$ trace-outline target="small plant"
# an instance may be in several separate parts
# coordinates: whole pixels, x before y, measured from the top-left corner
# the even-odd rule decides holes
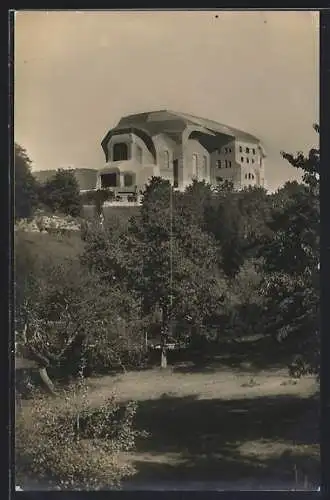
[[[81,373],[79,380],[64,391],[61,398],[50,398],[35,392],[33,403],[19,411],[16,418],[16,473],[19,484],[28,476],[48,481],[51,486],[59,486],[63,489],[78,489],[97,490],[120,484],[122,478],[134,474],[134,469],[121,461],[118,453],[132,449],[135,444],[135,438],[138,433],[133,428],[133,422],[137,406],[133,401],[122,407],[113,395],[98,408],[93,408],[89,403],[86,383]]]

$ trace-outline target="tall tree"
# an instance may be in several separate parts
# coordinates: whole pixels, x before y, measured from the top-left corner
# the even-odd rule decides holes
[[[31,172],[31,161],[25,149],[15,142],[14,150],[15,196],[15,218],[23,218],[30,217],[37,206],[39,201],[38,194],[39,187],[37,181]]]
[[[146,318],[159,312],[158,321],[162,346],[162,366],[166,365],[166,346],[168,337],[180,333],[174,330],[173,324],[180,322],[182,334],[188,330],[197,335],[210,318],[221,315],[223,296],[226,292],[226,282],[217,265],[217,249],[214,238],[202,230],[194,217],[185,215],[181,210],[181,194],[175,193],[169,183],[159,178],[153,178],[144,193],[140,214],[130,220],[127,228],[123,233],[114,235],[104,230],[99,236],[88,239],[84,258],[86,262],[97,267],[103,276],[112,281],[120,281],[140,299],[142,315]]]
[[[319,190],[320,158],[318,148],[312,148],[307,156],[300,152],[295,155],[283,152],[282,156],[294,167],[303,170],[303,183],[300,189],[294,189],[286,201],[275,206],[270,226],[274,233],[273,237],[264,248],[265,268],[267,276],[263,291],[268,299],[268,312],[272,317],[272,321],[268,318],[268,324],[272,324],[272,328],[276,333],[278,339],[286,342],[287,349],[291,351],[294,358],[292,366],[298,375],[307,372],[319,373],[319,254],[320,238],[319,233],[320,223]],[[315,130],[319,131],[318,126],[314,126]]]

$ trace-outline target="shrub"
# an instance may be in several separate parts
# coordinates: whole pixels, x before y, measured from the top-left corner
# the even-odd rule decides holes
[[[61,398],[52,398],[36,393],[31,405],[23,407],[18,413],[16,419],[16,473],[19,484],[27,477],[33,478],[37,475],[38,480],[46,480],[50,486],[59,486],[63,489],[81,489],[94,490],[107,488],[114,485],[118,486],[123,478],[134,474],[134,468],[120,461],[120,452],[131,450],[135,444],[135,438],[138,433],[132,426],[137,406],[133,401],[121,407],[114,394],[98,408],[93,408],[88,399],[86,382],[81,378],[79,382],[62,391]]]
[[[44,204],[53,212],[58,212],[75,217],[79,216],[81,211],[81,203],[79,185],[73,170],[68,170],[58,169],[55,175],[44,184],[41,191],[41,197]]]

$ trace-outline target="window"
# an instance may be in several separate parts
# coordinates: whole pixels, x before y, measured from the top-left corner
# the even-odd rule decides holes
[[[227,162],[230,164],[227,166],[231,167],[232,163],[231,161]]]
[[[117,173],[107,173],[109,174],[105,174],[101,175],[101,187],[107,189],[105,188],[116,187],[117,185]]]
[[[252,151],[255,156],[256,152],[255,148],[252,149],[252,150]]]
[[[231,147],[230,149],[229,147],[229,153],[233,152],[232,151]]]
[[[170,164],[169,159],[169,153],[168,151],[164,151],[164,168],[169,168]]]
[[[128,145],[125,143],[118,143],[114,145],[113,150],[113,161],[121,161],[128,160]]]
[[[176,188],[179,186],[179,164],[178,159],[174,159],[176,160],[173,160],[173,187]]]
[[[251,179],[251,173],[249,173],[248,176],[249,179]]]
[[[252,160],[252,163],[255,163],[254,159],[252,158],[251,162]]]
[[[221,161],[220,160],[216,160],[216,166],[217,168],[221,168]]]
[[[204,178],[207,177],[207,157],[205,156],[203,156],[203,174]]]
[[[242,146],[239,146],[239,152],[242,152]]]
[[[133,175],[128,173],[127,173],[125,174],[124,175],[124,186],[127,187],[133,186]]]
[[[249,153],[250,151],[249,147],[246,147],[246,153]]]
[[[140,163],[142,163],[143,154],[142,149],[140,146],[136,145],[136,160]]]
[[[244,157],[241,157],[241,163],[244,163]]]
[[[255,176],[254,178],[254,174],[251,174],[251,177],[254,181]]]
[[[228,166],[228,163],[226,159],[225,161],[225,168],[229,167]]]
[[[193,154],[192,157],[192,174],[193,176],[197,176],[198,172],[197,171],[198,167],[197,160],[197,154]]]
[[[248,177],[247,173],[246,175],[245,173],[245,179],[249,178]]]
[[[247,156],[246,161],[248,164],[249,162],[249,158]]]

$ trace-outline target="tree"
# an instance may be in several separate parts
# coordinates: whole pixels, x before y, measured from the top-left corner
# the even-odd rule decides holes
[[[58,169],[55,175],[44,184],[42,191],[42,197],[44,204],[50,208],[54,212],[58,212],[75,217],[80,215],[81,209],[81,202],[79,185],[73,170]]]
[[[294,357],[292,367],[297,375],[308,372],[319,373],[319,347],[320,343],[319,306],[319,254],[320,238],[319,234],[320,220],[319,197],[319,181],[320,167],[319,150],[313,147],[306,158],[301,151],[295,155],[282,152],[282,156],[294,167],[303,170],[303,183],[299,189],[296,185],[288,197],[279,203],[274,205],[270,226],[273,231],[274,237],[264,246],[263,253],[265,264],[266,278],[263,288],[264,293],[267,299],[267,323],[271,324],[278,340],[286,342],[287,349],[291,352]],[[318,126],[314,126],[315,130],[319,131]]]
[[[167,366],[166,345],[169,337],[183,335],[188,332],[198,335],[211,318],[217,318],[221,315],[223,295],[226,291],[226,282],[218,266],[217,248],[213,236],[204,232],[189,211],[187,217],[182,209],[182,194],[174,192],[168,181],[154,177],[146,188],[143,198],[140,214],[130,219],[127,228],[118,232],[102,231],[88,239],[84,257],[84,261],[110,282],[120,282],[140,300],[142,317],[146,323],[159,312],[156,322],[159,326],[162,349],[162,366]],[[178,321],[181,327],[180,331],[174,331],[174,325]]]
[[[41,376],[51,393],[55,392],[47,370],[60,367],[62,372],[74,374],[83,360],[90,360],[95,368],[99,363],[105,368],[123,366],[122,357],[127,346],[132,338],[138,339],[139,304],[116,283],[109,283],[99,280],[99,276],[89,271],[76,260],[68,259],[58,263],[54,263],[46,257],[42,258],[31,255],[28,246],[21,241],[18,233],[15,251],[15,291],[16,323],[17,339],[24,356],[35,360],[38,364]]]
[[[30,217],[33,213],[34,209],[38,206],[39,199],[38,194],[39,186],[37,181],[31,172],[31,161],[25,149],[15,142],[14,151],[15,186],[15,218],[23,218]]]

